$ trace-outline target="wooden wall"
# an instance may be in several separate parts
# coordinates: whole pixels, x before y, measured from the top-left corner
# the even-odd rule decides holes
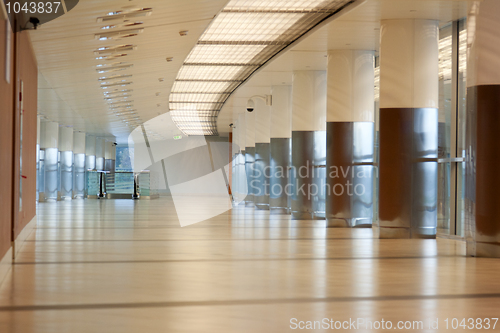
[[[38,72],[36,60],[28,32],[17,33],[17,77],[17,89],[20,93],[20,82],[23,81],[23,124],[22,159],[23,163],[22,170],[22,208],[16,221],[14,227],[14,238],[16,238],[22,230],[36,215],[36,155],[37,133],[37,94]],[[20,170],[18,166],[15,170]],[[20,134],[15,136],[19,138]],[[15,96],[19,96],[18,92]]]
[[[0,174],[1,178],[0,199],[0,260],[11,247],[11,243],[23,229],[36,216],[36,149],[37,127],[37,81],[38,69],[28,32],[11,34],[10,84],[6,79],[6,21],[0,18]],[[22,146],[23,164],[22,204],[21,211],[19,207],[19,193],[20,177],[19,168],[20,164],[19,153],[21,130],[20,105],[19,101],[21,80],[23,84],[23,142]]]
[[[13,122],[13,88],[12,67],[11,72],[10,84],[5,80],[6,72],[5,64],[6,52],[6,21],[0,18],[0,173],[2,186],[0,188],[0,259],[4,257],[5,253],[10,249],[12,237],[12,180],[13,162],[12,158],[13,154],[13,131],[14,127]],[[13,47],[11,47],[11,65],[13,62]],[[13,46],[13,36],[11,33],[11,46]]]

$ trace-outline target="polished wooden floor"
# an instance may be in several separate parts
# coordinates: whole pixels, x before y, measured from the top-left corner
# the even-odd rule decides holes
[[[293,221],[287,216],[274,216],[242,206],[207,221],[180,229],[172,201],[167,198],[148,201],[116,200],[83,200],[40,204],[38,208],[38,226],[25,244],[11,272],[0,287],[0,332],[92,333],[103,332],[252,332],[292,332],[290,320],[319,321],[325,318],[344,320],[359,318],[396,321],[441,319],[438,331],[445,331],[443,321],[447,318],[500,317],[500,259],[465,258],[465,243],[449,239],[428,240],[378,240],[371,229],[326,229],[324,221]],[[434,331],[427,327],[419,332]],[[198,203],[192,202],[193,211]]]

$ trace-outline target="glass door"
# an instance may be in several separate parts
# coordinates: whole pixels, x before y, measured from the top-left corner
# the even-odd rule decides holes
[[[438,234],[463,237],[463,221],[464,217],[463,210],[463,198],[465,163],[465,112],[466,88],[465,84],[466,72],[466,38],[465,21],[454,21],[440,29],[439,52],[439,93],[438,158]]]

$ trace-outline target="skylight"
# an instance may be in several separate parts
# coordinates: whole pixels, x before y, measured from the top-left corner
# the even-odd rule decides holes
[[[210,24],[186,59],[178,74],[170,94],[170,108],[173,120],[181,131],[187,135],[217,135],[217,116],[224,103],[233,91],[270,59],[310,30],[348,5],[359,0],[231,0]]]

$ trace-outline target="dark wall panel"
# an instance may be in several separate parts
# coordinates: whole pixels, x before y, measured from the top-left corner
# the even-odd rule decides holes
[[[31,43],[28,32],[17,33],[17,43],[18,51],[17,60],[18,72],[17,88],[20,93],[20,83],[23,82],[23,110],[22,131],[23,135],[22,146],[22,185],[22,204],[20,212],[14,228],[14,237],[16,238],[22,230],[36,215],[36,151],[37,129],[37,92],[38,72],[36,58]],[[17,135],[17,140],[19,140],[20,135]],[[19,120],[17,125],[21,126]]]
[[[2,258],[11,246],[12,228],[12,180],[13,132],[13,80],[11,76],[10,85],[6,80],[6,24],[5,20],[0,19],[0,174],[2,177],[2,184],[0,190],[0,258]],[[12,45],[13,37],[11,33],[11,62],[11,66],[13,63],[13,49]]]

